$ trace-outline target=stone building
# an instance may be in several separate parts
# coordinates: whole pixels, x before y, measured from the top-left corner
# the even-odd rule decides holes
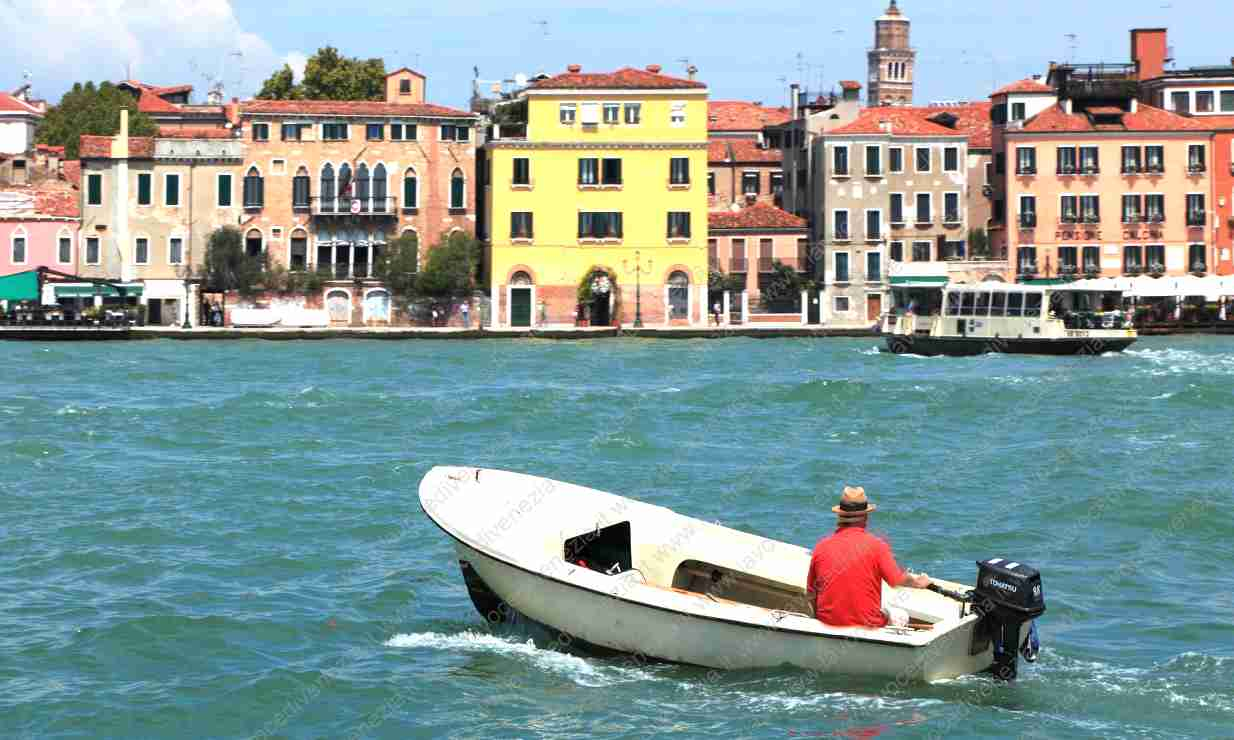
[[[872,107],[894,105],[911,105],[913,101],[914,73],[916,51],[910,45],[910,21],[897,6],[896,0],[892,0],[884,14],[875,20],[874,46],[868,52],[868,105]]]

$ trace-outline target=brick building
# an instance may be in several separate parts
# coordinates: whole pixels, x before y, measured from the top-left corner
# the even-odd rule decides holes
[[[709,101],[708,108],[708,198],[710,208],[727,208],[735,204],[765,203],[780,206],[783,188],[782,155],[778,148],[770,146],[763,129],[784,124],[790,120],[791,112],[787,107],[767,107],[757,102],[733,101]]]
[[[809,232],[806,220],[763,202],[757,202],[752,205],[734,210],[722,210],[709,212],[708,255],[709,269],[744,279],[745,288],[752,301],[758,300],[765,282],[773,273],[773,264],[777,261],[798,271],[806,270]]]

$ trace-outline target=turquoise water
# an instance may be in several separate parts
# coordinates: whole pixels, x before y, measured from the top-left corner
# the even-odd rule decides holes
[[[1164,737],[1234,736],[1234,496],[1229,471],[1234,403],[1234,342],[1219,338],[1144,339],[1125,355],[1066,359],[998,356],[962,359],[880,356],[873,340],[378,341],[52,344],[0,343],[0,460],[0,737],[634,737],[654,733],[715,737],[869,736]],[[557,652],[544,638],[508,630],[489,633],[467,599],[450,544],[419,510],[415,485],[430,466],[446,462],[511,468],[602,488],[808,547],[833,524],[829,508],[844,483],[861,483],[880,506],[875,525],[889,536],[903,565],[971,583],[977,558],[1008,554],[1042,569],[1049,611],[1040,623],[1044,652],[1013,687],[977,677],[895,690],[884,683],[815,678],[796,670],[726,673]]]

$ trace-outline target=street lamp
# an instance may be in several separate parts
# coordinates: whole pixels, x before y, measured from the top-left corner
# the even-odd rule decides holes
[[[650,272],[652,268],[653,260],[649,258],[646,268],[643,268],[640,256],[640,251],[636,249],[633,270],[636,276],[636,312],[633,327],[637,329],[643,328],[643,324],[641,316],[641,272],[646,271]],[[623,267],[626,272],[630,272],[629,260],[623,260]]]

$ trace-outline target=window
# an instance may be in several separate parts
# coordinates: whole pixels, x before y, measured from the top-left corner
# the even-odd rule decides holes
[[[847,313],[850,309],[850,302],[848,297],[844,296],[836,296],[834,299],[834,311],[837,313]]]
[[[965,255],[965,242],[962,240],[949,240],[944,242],[943,247],[943,259],[963,259]]]
[[[143,265],[149,263],[149,240],[143,237],[135,238],[134,261],[136,264]]]
[[[165,177],[165,206],[178,206],[180,202],[179,183],[179,174],[167,174]]]
[[[404,78],[399,80],[399,93],[402,95],[408,95],[412,93],[411,84],[411,80],[408,78]]]
[[[1177,113],[1185,115],[1190,113],[1190,97],[1189,92],[1184,91],[1180,92],[1174,92],[1170,94],[1171,104],[1171,108]]]
[[[708,182],[708,194],[713,197],[716,193],[716,187],[715,171],[709,171],[707,180]]]
[[[1080,162],[1080,167],[1083,174],[1097,174],[1099,171],[1099,164],[1098,147],[1094,146],[1084,146],[1079,148]]]
[[[15,264],[24,264],[26,261],[26,239],[23,235],[12,238],[11,247],[12,251],[11,256],[11,262]]]
[[[1100,272],[1100,247],[1096,246],[1085,246],[1082,251],[1083,265],[1084,272],[1088,274],[1096,274]]]
[[[599,185],[599,160],[596,158],[580,158],[578,161],[578,185]]]
[[[348,124],[344,123],[322,123],[322,141],[336,141],[349,139]]]
[[[281,125],[281,139],[285,141],[302,141],[302,131],[310,126],[310,124],[302,123],[285,123]]]
[[[260,174],[256,167],[251,167],[247,173],[243,180],[243,205],[245,209],[261,209],[264,205],[264,180]]]
[[[461,125],[446,124],[440,127],[440,141],[467,142],[470,140],[470,127]]]
[[[1080,211],[1081,223],[1095,224],[1100,222],[1100,204],[1098,195],[1081,195],[1079,199]]]
[[[530,212],[511,212],[511,239],[522,239],[529,240],[533,238],[533,214]]]
[[[758,171],[745,171],[742,175],[742,191],[743,195],[752,195],[757,196],[760,192],[760,179]]]
[[[366,140],[371,141],[380,141],[384,139],[384,125],[379,123],[370,123],[366,125]]]
[[[1210,113],[1214,112],[1214,91],[1197,91],[1195,94],[1195,113]]]
[[[1026,105],[1022,102],[1011,103],[1011,121],[1022,121],[1026,119]]]
[[[1034,147],[1017,147],[1017,156],[1016,175],[1032,175],[1036,174],[1036,160]]]
[[[1005,222],[1006,211],[1004,199],[994,199],[992,207],[992,219],[997,223],[1001,223]]]
[[[903,261],[904,245],[902,241],[894,241],[889,244],[890,252],[890,260],[900,262],[898,261]]]
[[[100,260],[100,241],[98,237],[86,237],[86,249],[85,260],[86,264],[95,265],[99,264]]]
[[[1060,272],[1066,274],[1073,274],[1078,272],[1078,266],[1077,247],[1071,246],[1060,246],[1058,249],[1058,260]]]
[[[564,125],[573,125],[576,120],[577,105],[573,103],[562,103],[559,107],[559,122]]]
[[[931,261],[932,257],[931,253],[932,245],[930,241],[914,241],[912,248],[912,261],[917,262],[926,262]]]
[[[667,215],[667,235],[669,239],[687,239],[691,237],[690,224],[690,212],[669,212]]]
[[[1023,314],[1024,294],[1020,292],[1010,292],[1006,294],[1006,316],[1011,317],[1018,317]]]
[[[998,291],[994,291],[991,295],[991,299],[990,317],[1001,317],[1005,315],[1007,293]]]
[[[1164,173],[1164,147],[1161,145],[1150,145],[1145,147],[1145,168],[1148,173]]]
[[[1188,146],[1188,171],[1191,173],[1200,173],[1205,171],[1205,146],[1201,144],[1193,144]]]
[[[463,174],[461,170],[455,169],[451,176],[450,199],[450,209],[455,210],[460,210],[466,208],[466,199],[465,182]]]
[[[881,239],[881,211],[877,210],[867,210],[865,213],[865,237],[867,241],[877,241]]]
[[[1137,194],[1126,194],[1122,196],[1122,221],[1129,224],[1142,222],[1141,196]]]
[[[622,239],[622,214],[618,212],[580,212],[578,216],[579,226],[579,239]]]
[[[289,258],[289,269],[293,271],[304,271],[307,267],[307,239],[303,232],[297,231],[293,235],[290,241]]]
[[[869,146],[868,144],[865,148],[865,174],[868,176],[876,176],[882,174],[881,152],[881,147],[877,145]]]
[[[670,159],[670,184],[677,185],[688,185],[690,181],[689,170],[689,159],[685,157],[674,157]]]
[[[293,204],[293,209],[300,210],[310,208],[310,200],[311,184],[307,169],[302,167],[293,178],[292,184]]]
[[[685,272],[675,270],[668,278],[669,319],[688,319],[690,298],[689,293],[689,279]]]
[[[915,171],[919,173],[929,173],[931,170],[931,151],[929,147],[917,147],[915,150]]]
[[[408,168],[405,172],[403,180],[403,206],[404,210],[415,210],[418,206],[418,179],[416,171],[412,168]]]
[[[168,244],[168,263],[172,265],[178,265],[183,263],[183,239],[179,237],[170,237]]]
[[[891,173],[903,173],[903,147],[889,147],[889,169]]]
[[[783,172],[772,172],[769,176],[770,191],[777,196],[783,192]]]
[[[1019,226],[1022,228],[1032,228],[1036,226],[1037,222],[1035,203],[1035,196],[1027,195],[1020,196],[1019,220]]]
[[[872,251],[866,253],[866,273],[865,278],[867,282],[881,282],[881,253]]]
[[[916,214],[915,221],[919,224],[927,224],[932,223],[932,198],[930,193],[916,193],[915,198]]]
[[[269,140],[269,123],[259,122],[252,124],[252,140],[262,142]]]
[[[833,239],[840,241],[845,241],[849,239],[849,225],[848,218],[849,214],[847,210],[836,210],[833,214]]]
[[[1128,245],[1124,247],[1123,264],[1123,272],[1129,274],[1133,274],[1141,272],[1143,268],[1142,248],[1137,245]]]
[[[836,146],[833,150],[833,174],[837,176],[847,176],[849,173],[848,154],[848,150],[847,146]]]
[[[1026,292],[1024,295],[1024,316],[1031,318],[1040,318],[1043,302],[1043,294],[1040,292]]]
[[[841,283],[846,283],[850,281],[849,260],[849,254],[846,252],[837,252],[833,254],[834,262],[834,282]]]
[[[1075,147],[1059,147],[1057,150],[1057,174],[1064,175],[1076,174],[1077,170],[1077,153]]]
[[[263,251],[262,237],[260,232],[254,229],[249,231],[246,235],[245,240],[245,247],[246,255],[252,257],[260,256]]]
[[[894,225],[904,223],[904,197],[902,193],[890,193],[889,217],[890,223]]]
[[[1077,195],[1062,195],[1060,198],[1060,221],[1064,224],[1074,224],[1079,222],[1079,200]]]
[[[1164,272],[1165,268],[1165,245],[1148,245],[1146,248],[1146,262],[1150,272],[1159,273]]]
[[[1036,249],[1033,247],[1020,247],[1017,253],[1017,272],[1021,274],[1035,274],[1037,270],[1036,265]]]
[[[152,177],[151,173],[138,173],[137,178],[137,204],[140,206],[149,206],[152,202]]]
[[[92,173],[87,175],[87,205],[96,206],[102,205],[102,175],[98,173]]]
[[[390,141],[399,141],[403,140],[403,124],[399,123],[390,123]]]
[[[1234,112],[1234,91],[1225,90],[1220,92],[1220,104],[1221,112],[1226,113]]]
[[[1186,197],[1186,217],[1188,226],[1203,226],[1206,222],[1205,197],[1203,194],[1188,194]]]
[[[959,147],[944,147],[944,166],[943,168],[945,172],[959,172],[959,162],[958,158],[959,152]]]
[[[1207,268],[1206,253],[1206,248],[1204,244],[1190,244],[1188,254],[1188,262],[1189,268],[1192,272],[1199,273],[1205,272]]]
[[[622,185],[622,160],[619,158],[604,158],[601,163],[601,185]]]
[[[1145,196],[1145,215],[1148,222],[1153,223],[1160,223],[1164,222],[1166,212],[1165,207],[1164,194],[1149,194]]]
[[[685,125],[686,121],[686,102],[674,102],[671,104],[670,117],[670,125],[674,127],[681,127]]]
[[[72,242],[71,237],[62,237],[58,238],[58,248],[57,261],[62,264],[68,264],[72,262]]]
[[[513,171],[512,180],[512,184],[518,186],[530,186],[530,160],[526,157],[515,157],[512,161]]]
[[[956,192],[949,192],[944,194],[944,223],[953,224],[961,223],[960,208],[960,194]]]
[[[641,123],[641,104],[637,103],[626,103],[624,106],[624,117],[625,123],[632,125]]]
[[[1140,172],[1142,168],[1141,157],[1141,149],[1137,146],[1122,146],[1122,173],[1127,174],[1132,174]]]
[[[229,173],[218,173],[216,183],[216,202],[218,207],[230,207],[232,204],[232,175]]]
[[[620,122],[621,108],[620,104],[616,103],[603,103],[603,123],[616,125]]]

